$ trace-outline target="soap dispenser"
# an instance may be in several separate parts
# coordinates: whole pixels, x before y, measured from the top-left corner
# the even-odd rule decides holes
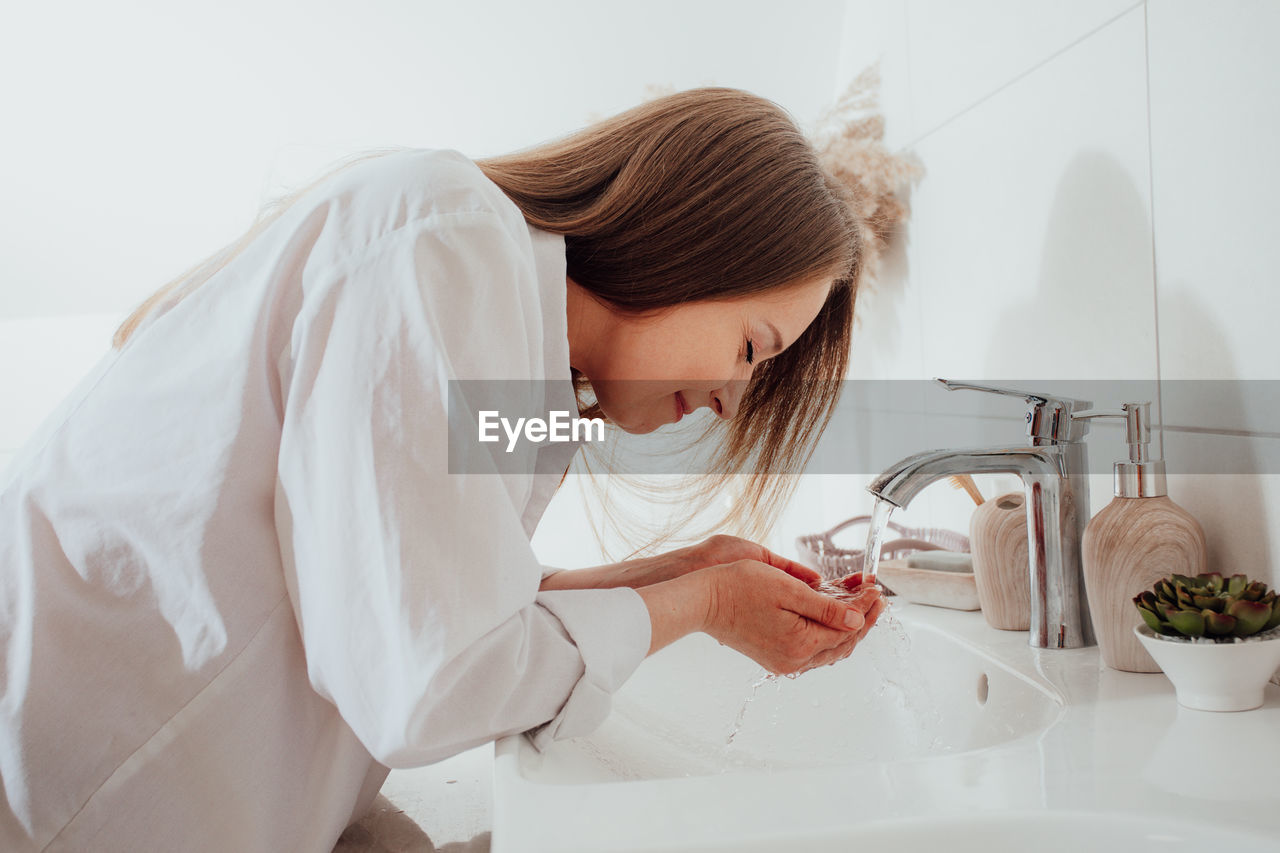
[[[1090,520],[1082,537],[1082,564],[1093,627],[1105,664],[1114,669],[1133,672],[1161,672],[1132,631],[1143,620],[1131,599],[1160,579],[1176,573],[1191,576],[1206,572],[1206,545],[1203,530],[1195,518],[1168,498],[1164,460],[1148,457],[1150,402],[1126,403],[1120,411],[1092,411],[1078,413],[1075,417],[1123,417],[1126,422],[1129,461],[1114,464],[1114,499]]]

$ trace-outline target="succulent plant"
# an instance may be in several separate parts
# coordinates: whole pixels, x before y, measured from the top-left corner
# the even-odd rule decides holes
[[[1155,632],[1162,635],[1197,638],[1204,637],[1219,642],[1229,642],[1280,626],[1280,607],[1275,590],[1268,590],[1266,583],[1251,581],[1244,574],[1235,574],[1226,579],[1221,573],[1213,572],[1191,577],[1175,574],[1156,583],[1152,590],[1139,593],[1133,600],[1146,624]]]

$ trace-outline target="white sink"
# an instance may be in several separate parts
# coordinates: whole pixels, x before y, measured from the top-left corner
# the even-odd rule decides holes
[[[554,744],[540,755],[523,736],[506,738],[495,746],[492,853],[603,853],[685,851],[752,853],[870,849],[966,851],[1171,851],[1201,849],[1274,851],[1280,823],[1270,771],[1280,753],[1280,688],[1270,686],[1264,708],[1235,715],[1181,710],[1164,675],[1121,673],[1103,667],[1097,649],[1032,650],[1024,633],[989,629],[981,614],[894,604],[910,646],[886,625],[879,626],[846,662],[760,686],[731,744],[726,743],[762,669],[702,634],[686,638],[647,660],[615,698],[613,715],[590,737]],[[1233,770],[1209,780],[1185,772],[1183,743],[1222,755],[1258,757],[1256,762],[1227,759]]]
[[[766,674],[757,664],[701,633],[687,637],[649,658],[615,697],[612,716],[592,736],[552,745],[542,756],[527,748],[520,755],[520,771],[525,778],[543,783],[570,784],[693,776],[745,771],[778,770],[913,758],[982,749],[1045,730],[1060,714],[1065,703],[1054,690],[1015,672],[933,628],[908,620],[911,635],[880,625],[847,660],[794,678],[777,678],[752,688]]]

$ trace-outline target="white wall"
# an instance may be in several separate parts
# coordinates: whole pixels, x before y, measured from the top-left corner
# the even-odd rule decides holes
[[[6,10],[0,77],[6,81],[4,132],[0,139],[0,336],[0,467],[105,349],[113,326],[152,290],[245,231],[262,203],[307,180],[347,153],[387,145],[457,148],[473,158],[529,146],[641,102],[650,87],[736,86],[773,98],[803,122],[814,119],[831,98],[844,8],[840,0],[810,0],[798,8],[761,0],[624,4],[570,0],[530,3],[508,0],[482,3],[375,0],[358,4],[309,0],[240,0],[200,5],[131,0],[108,4],[76,0],[58,5],[25,3]]]
[[[25,5],[10,11],[0,73],[25,85],[10,88],[0,166],[0,224],[6,235],[0,260],[0,466],[102,351],[114,322],[154,287],[245,229],[260,203],[348,152],[385,144],[451,146],[476,157],[540,141],[641,100],[647,86],[734,85],[772,97],[806,122],[866,63],[881,60],[889,145],[918,156],[928,172],[915,191],[907,246],[876,291],[861,295],[853,377],[923,379],[937,375],[1056,383],[1095,378],[1279,378],[1271,328],[1278,310],[1275,191],[1280,69],[1270,48],[1280,33],[1280,6],[1267,0],[1034,0],[857,0],[806,3],[732,2],[425,4],[387,0],[355,5],[239,0],[201,10],[133,0],[119,4]],[[1203,476],[1171,483],[1172,497],[1202,519],[1216,567],[1280,576],[1270,531],[1280,529],[1280,488],[1275,477]],[[869,509],[864,476],[810,476],[770,543],[789,554],[793,538]],[[1224,418],[1205,433],[1169,432],[1166,455],[1276,453],[1265,426]],[[536,543],[547,562],[589,564],[575,491],[558,495]],[[939,483],[909,507],[904,522],[965,529],[970,508],[963,495]],[[1114,458],[1123,451],[1115,428],[1098,427],[1090,445],[1095,458]],[[1091,500],[1095,512],[1110,498],[1109,477],[1099,476]],[[1017,485],[1008,478],[983,484],[988,495]]]
[[[895,276],[861,303],[854,373],[863,378],[959,378],[1034,382],[1048,391],[1068,389],[1073,381],[1109,378],[1148,380],[1154,393],[1181,379],[1280,379],[1274,329],[1280,298],[1274,281],[1280,258],[1274,197],[1279,186],[1280,68],[1272,46],[1280,35],[1280,5],[1266,0],[1092,0],[1085,2],[989,0],[849,0],[841,67],[846,71],[880,57],[889,141],[919,158],[928,172],[913,193],[908,244]],[[1170,496],[1199,518],[1209,539],[1211,566],[1280,581],[1274,531],[1280,530],[1280,487],[1275,476],[1200,475],[1171,478]],[[1220,417],[1185,409],[1171,397],[1165,411],[1164,451],[1171,464],[1194,459],[1207,471],[1215,460],[1278,458],[1275,424],[1249,417],[1249,401],[1235,400]],[[808,483],[792,515],[825,524],[870,508],[860,478],[826,478]],[[935,486],[908,508],[911,522],[965,529],[971,505],[947,486]],[[1114,427],[1098,425],[1089,441],[1094,458],[1117,459],[1125,450]],[[1092,508],[1096,513],[1111,497],[1110,478],[1093,477]],[[1122,400],[1094,400],[1096,405],[1114,407]]]

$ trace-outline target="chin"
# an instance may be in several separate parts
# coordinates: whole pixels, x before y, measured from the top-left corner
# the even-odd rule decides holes
[[[610,422],[623,431],[629,434],[640,435],[651,433],[665,424],[662,422],[652,422],[645,420],[641,420],[637,423],[617,420],[610,418]]]
[[[671,422],[653,417],[651,412],[624,412],[617,414],[601,403],[601,408],[610,424],[629,434],[641,435],[650,433]]]

